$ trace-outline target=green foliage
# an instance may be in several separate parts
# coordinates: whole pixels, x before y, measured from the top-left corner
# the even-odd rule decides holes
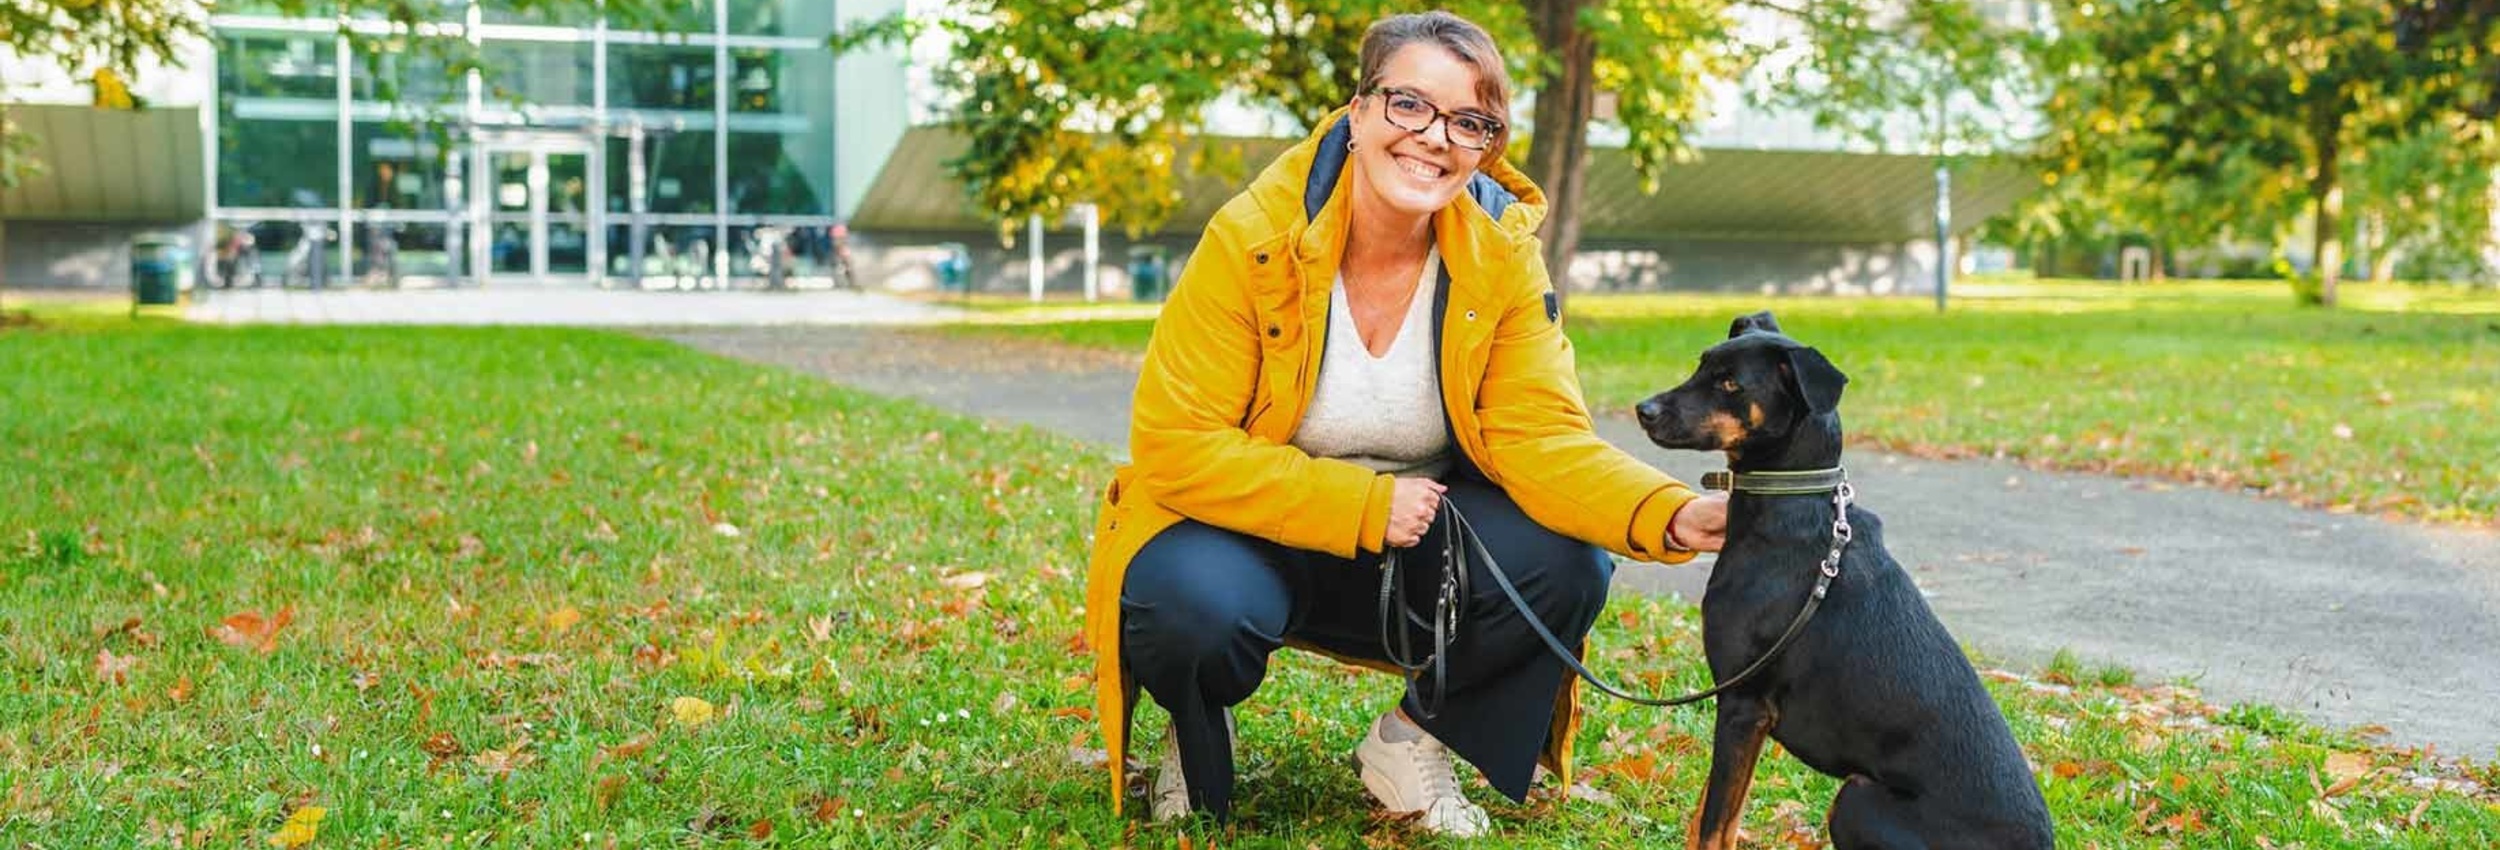
[[[2026,236],[2152,234],[2169,245],[2199,245],[2230,238],[2279,243],[2305,216],[2328,241],[2346,238],[2357,220],[2385,229],[2385,247],[2437,259],[2462,260],[2487,234],[2490,174],[2500,163],[2500,147],[2488,122],[2462,120],[2462,54],[2398,49],[2392,5],[2305,0],[2154,2],[2150,0],[2074,0],[2056,4],[2058,38],[2035,45],[2035,59],[2054,89],[2044,104],[2049,131],[2039,152],[2042,175],[2051,187],[2020,214]]]
[[[893,16],[834,36],[836,50],[929,37],[944,40],[948,53],[934,76],[951,101],[941,106],[942,121],[968,138],[968,151],[948,164],[973,206],[999,221],[1006,236],[1031,213],[1054,219],[1079,202],[1098,203],[1107,219],[1138,233],[1158,228],[1179,205],[1183,176],[1206,173],[1230,183],[1241,176],[1239,165],[1201,138],[1206,109],[1229,98],[1306,123],[1351,100],[1361,35],[1373,20],[1412,7],[1375,0],[1346,3],[1274,0],[1214,7],[1180,0],[1140,0],[1108,6],[1064,0],[971,0],[926,23]],[[1759,0],[1608,0],[1581,10],[1581,25],[1592,33],[1598,48],[1587,69],[1615,104],[1614,120],[1649,184],[1666,165],[1690,154],[1686,133],[1713,108],[1712,87],[1741,79],[1762,56],[1803,56],[1798,73],[1773,75],[1784,104],[1808,106],[1828,125],[1871,132],[1883,109],[1921,106],[1946,89],[2002,94],[2021,69],[2015,52],[1961,0],[1920,0],[1902,17],[1884,0],[1782,4]],[[1447,7],[1486,27],[1503,49],[1514,84],[1530,88],[1561,60],[1554,45],[1540,43],[1529,22],[1539,5],[1468,0]],[[1778,28],[1739,28],[1740,12],[1797,23],[1792,35],[1765,35]],[[1971,116],[1964,123],[1975,134],[1996,124]],[[1523,160],[1532,137],[1511,145],[1511,156]],[[1577,134],[1585,125],[1552,129]]]

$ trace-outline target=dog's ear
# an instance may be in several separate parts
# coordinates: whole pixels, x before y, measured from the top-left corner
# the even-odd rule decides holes
[[[1752,331],[1759,330],[1774,333],[1782,333],[1770,311],[1761,311],[1756,313],[1737,317],[1730,326],[1729,335],[1731,339]]]
[[[1803,400],[1812,414],[1823,414],[1835,411],[1848,378],[1815,348],[1799,346],[1789,349],[1784,370],[1799,398]]]

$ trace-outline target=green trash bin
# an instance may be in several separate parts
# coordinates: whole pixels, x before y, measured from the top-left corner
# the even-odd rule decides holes
[[[131,266],[130,271],[134,307],[178,304],[179,293],[189,271],[188,250],[180,238],[166,235],[150,235],[136,238],[130,247]]]
[[[1160,301],[1165,297],[1168,286],[1167,260],[1164,247],[1159,245],[1136,245],[1129,248],[1128,271],[1130,278],[1133,298],[1140,302]]]

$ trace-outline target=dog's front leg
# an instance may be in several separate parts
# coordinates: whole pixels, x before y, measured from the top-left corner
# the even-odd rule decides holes
[[[1733,850],[1737,845],[1738,828],[1764,742],[1776,721],[1775,709],[1759,697],[1722,696],[1718,699],[1711,767],[1701,803],[1689,825],[1688,846],[1694,850]]]

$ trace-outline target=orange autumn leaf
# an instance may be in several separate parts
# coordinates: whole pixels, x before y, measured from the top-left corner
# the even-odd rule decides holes
[[[1646,784],[1655,782],[1668,772],[1661,764],[1656,754],[1652,752],[1643,752],[1637,755],[1621,759],[1598,767],[1596,772],[1616,774],[1632,781]]]
[[[545,624],[548,631],[558,634],[566,633],[583,619],[582,613],[574,607],[566,606],[545,616]]]
[[[99,649],[94,664],[95,674],[98,679],[116,685],[126,684],[129,672],[137,665],[139,659],[135,656],[117,656],[108,648]]]
[[[256,610],[242,612],[228,616],[209,632],[211,636],[231,646],[251,648],[264,654],[274,651],[279,632],[294,620],[295,608],[289,604],[274,617],[269,617]]]
[[[2327,775],[2334,780],[2357,780],[2366,776],[2371,770],[2370,757],[2362,753],[2339,752],[2329,754],[2324,761],[2324,768]]]

